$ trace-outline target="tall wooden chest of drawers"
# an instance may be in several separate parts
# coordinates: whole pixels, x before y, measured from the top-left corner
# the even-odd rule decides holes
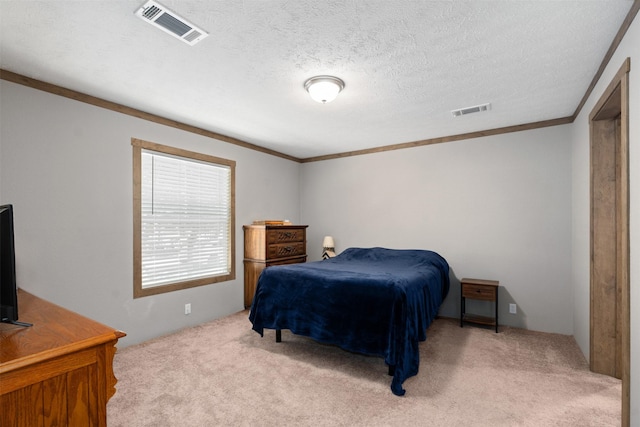
[[[306,231],[307,225],[244,225],[244,304],[246,309],[251,306],[258,279],[262,271],[268,266],[300,263],[306,262],[307,257],[306,246]]]

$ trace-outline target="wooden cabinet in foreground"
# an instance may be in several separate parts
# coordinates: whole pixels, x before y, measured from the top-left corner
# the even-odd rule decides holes
[[[117,341],[125,334],[39,298],[19,289],[18,298],[20,321],[31,323],[31,328],[0,323],[0,427],[37,426],[106,426],[106,404],[115,392],[116,379],[112,367]]]
[[[306,231],[307,225],[244,225],[244,304],[246,309],[251,306],[258,279],[261,273],[265,268],[273,265],[292,264],[306,262],[307,257],[306,248]]]

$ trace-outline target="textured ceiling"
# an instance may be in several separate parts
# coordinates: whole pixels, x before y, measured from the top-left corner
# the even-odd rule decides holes
[[[580,103],[633,2],[629,0],[535,1],[300,0],[188,1],[159,0],[161,4],[209,32],[209,37],[192,47],[143,22],[133,14],[146,0],[100,1],[0,1],[0,68],[209,130],[300,158],[352,151],[571,116]],[[321,74],[336,75],[345,81],[346,88],[333,103],[321,105],[311,100],[302,87],[306,78]],[[455,118],[449,110],[491,102],[491,111]]]

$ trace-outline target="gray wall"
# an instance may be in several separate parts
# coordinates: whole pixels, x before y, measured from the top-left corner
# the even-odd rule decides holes
[[[0,134],[0,202],[14,204],[17,269],[19,286],[41,297],[126,332],[128,336],[120,341],[122,347],[243,309],[243,260],[242,225],[261,218],[286,218],[299,221],[299,165],[293,162],[45,93],[0,80],[1,129]],[[200,152],[236,161],[236,280],[167,294],[133,299],[132,270],[132,137]],[[192,315],[184,315],[184,303],[192,303]]]
[[[333,235],[338,253],[350,246],[430,249],[438,252],[448,260],[452,274],[452,289],[441,310],[441,314],[453,317],[459,316],[459,279],[466,277],[500,280],[500,323],[536,330],[571,334],[573,329],[570,269],[571,203],[569,126],[556,127],[313,163],[303,164],[301,176],[301,220],[309,225],[308,245],[311,258],[319,259],[323,235]],[[488,304],[469,301],[468,308],[489,314],[493,308]],[[508,313],[508,303],[518,304],[517,315]]]
[[[0,87],[2,94],[2,149],[0,201],[16,205],[16,240],[20,286],[38,295],[127,332],[126,345],[242,309],[242,225],[258,218],[285,218],[310,225],[308,239],[310,259],[320,259],[322,236],[333,235],[339,252],[349,246],[374,246],[426,248],[439,252],[451,263],[453,284],[441,314],[456,317],[459,313],[459,278],[472,277],[501,280],[500,323],[538,330],[572,334],[573,328],[570,270],[570,162],[569,126],[564,126],[300,165],[287,161],[2,81]],[[236,281],[140,299],[132,299],[131,136],[237,160]],[[469,308],[489,315],[491,308],[487,304],[471,302]],[[192,303],[193,313],[187,317],[182,312],[186,302]],[[508,314],[508,302],[518,305],[518,315]]]

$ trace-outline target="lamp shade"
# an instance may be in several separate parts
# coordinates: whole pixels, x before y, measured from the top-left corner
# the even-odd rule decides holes
[[[309,79],[305,82],[304,86],[314,101],[321,103],[325,103],[333,101],[344,87],[345,85],[341,79],[331,76],[317,76]]]
[[[333,248],[335,247],[334,240],[332,236],[325,236],[323,240],[323,248]]]

